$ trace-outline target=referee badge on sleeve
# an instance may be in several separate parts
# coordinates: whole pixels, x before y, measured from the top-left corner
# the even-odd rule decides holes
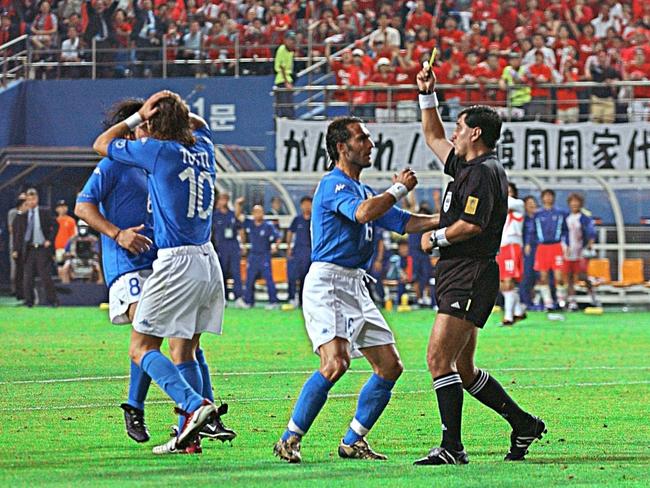
[[[465,213],[469,215],[475,215],[477,208],[479,200],[478,198],[471,196],[469,196],[465,207],[464,212]]]

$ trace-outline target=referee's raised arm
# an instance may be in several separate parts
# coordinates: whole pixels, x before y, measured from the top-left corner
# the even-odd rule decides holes
[[[453,147],[452,143],[446,137],[444,127],[438,109],[438,101],[435,92],[435,88],[436,78],[433,70],[429,68],[428,63],[425,62],[424,68],[418,73],[416,79],[419,91],[419,103],[422,114],[422,130],[427,144],[442,163],[444,165]]]

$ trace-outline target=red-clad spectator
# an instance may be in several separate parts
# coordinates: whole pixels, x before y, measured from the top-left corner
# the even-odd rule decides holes
[[[314,7],[313,18],[317,19],[321,19],[324,11],[329,10],[333,12],[334,17],[338,17],[340,13],[335,1],[333,0],[321,0],[315,3]]]
[[[488,47],[488,51],[492,50],[490,46],[494,43],[498,44],[499,56],[507,56],[510,52],[512,43],[512,39],[505,31],[501,23],[494,21],[491,25],[491,31],[488,37],[489,43]]]
[[[272,5],[268,21],[271,38],[271,42],[274,44],[282,44],[284,40],[284,35],[291,27],[293,22],[289,14],[286,13],[282,2],[276,0]]]
[[[650,32],[640,27],[633,32],[628,41],[630,46],[621,50],[621,59],[625,62],[630,62],[635,56],[636,48],[642,48],[647,59],[650,59],[650,45],[649,40],[650,36]]]
[[[557,108],[557,116],[556,123],[560,124],[571,123],[577,123],[579,119],[578,89],[574,87],[561,87],[556,90]],[[559,81],[567,83],[574,83],[578,81],[579,77],[579,71],[575,61],[572,57],[565,59],[561,73],[561,77]]]
[[[460,82],[463,85],[473,85],[479,83],[479,76],[482,72],[482,68],[478,65],[479,59],[479,54],[475,51],[471,51],[466,54],[466,62],[461,65],[461,72],[462,76]],[[482,102],[482,94],[480,89],[472,88],[466,90],[466,99],[469,104],[474,104]]]
[[[559,64],[561,64],[561,60],[567,56],[571,48],[578,52],[579,47],[577,41],[570,37],[570,32],[568,24],[562,24],[559,28],[557,33],[557,37],[553,46],[555,52],[555,56]]]
[[[497,18],[499,22],[503,27],[504,31],[510,34],[514,32],[518,24],[518,10],[514,1],[515,0],[506,0],[502,2],[499,2],[500,10]]]
[[[528,51],[522,47],[523,41],[529,40],[528,33],[526,27],[520,26],[514,30],[515,39],[513,43],[511,44],[510,48],[511,52],[518,52],[522,54],[522,56]]]
[[[412,85],[416,84],[416,76],[420,69],[420,64],[416,62],[412,59],[412,55],[406,48],[399,51],[397,59],[398,65],[395,71],[395,79],[397,85]],[[398,101],[413,101],[413,92],[408,90],[402,90],[395,93],[394,99]]]
[[[118,48],[125,49],[129,48],[130,39],[132,32],[132,24],[128,21],[126,12],[122,9],[117,9],[114,14],[113,19],[113,27],[115,35],[114,37]]]
[[[532,31],[536,30],[538,26],[544,22],[544,16],[543,11],[538,8],[539,4],[538,0],[528,0],[526,4],[526,9],[519,14],[519,24],[526,26]]]
[[[505,65],[500,64],[500,59],[496,51],[488,54],[486,61],[479,64],[478,77],[481,84],[498,85],[502,75]],[[483,87],[481,97],[484,104],[495,106],[505,106],[506,92],[498,87],[491,88]]]
[[[354,62],[352,51],[346,48],[341,54],[341,59],[339,60],[329,55],[329,48],[327,53],[331,71],[334,73],[337,85],[345,87],[357,86],[361,86],[360,69]],[[341,101],[351,102],[353,98],[353,91],[341,90],[334,93],[334,99]]]
[[[444,84],[459,87],[463,76],[458,60],[452,57],[438,68],[433,68],[439,84]],[[453,88],[449,89],[443,89],[439,90],[444,94],[444,99],[447,106],[449,118],[452,120],[456,120],[461,108],[462,103],[466,101],[466,91],[461,88]]]
[[[376,10],[376,6],[377,2],[376,0],[357,0],[356,3],[357,3],[358,11],[363,12],[367,10]]]
[[[417,0],[415,9],[408,14],[405,27],[406,30],[411,30],[416,31],[420,28],[427,28],[430,32],[434,24],[434,19],[432,15],[425,10],[426,5],[424,0]]]
[[[650,99],[650,67],[649,58],[643,48],[639,46],[635,48],[635,56],[625,67],[624,79],[632,81],[643,81],[648,82],[643,86],[635,86],[633,89],[633,96],[634,100],[629,105],[628,110],[630,117],[630,121],[636,122],[639,121],[646,121],[650,120],[650,102],[647,100]]]
[[[393,47],[385,45],[382,39],[377,39],[374,44],[373,48],[374,52],[374,58],[379,59],[383,57],[391,60],[395,52],[395,50]]]
[[[445,20],[443,29],[440,29],[439,33],[441,49],[445,52],[452,49],[455,45],[459,43],[464,36],[464,32],[458,28],[458,24],[456,18],[450,15]]]
[[[472,13],[472,22],[483,22],[496,19],[498,18],[498,2],[490,0],[473,0],[471,9]]]
[[[508,62],[502,53],[497,43],[492,43],[488,45],[488,52],[487,56],[494,55],[497,57],[497,63],[501,70],[507,66]],[[508,49],[506,56],[508,56],[510,52]]]
[[[542,50],[539,49],[534,52],[534,63],[527,66],[527,77],[532,86],[531,93],[532,98],[528,115],[534,119],[540,119],[543,121],[550,121],[551,110],[550,97],[550,89],[540,87],[539,84],[552,82],[553,74],[551,69],[546,62],[544,54]]]
[[[573,6],[571,6],[569,12],[571,16],[571,20],[580,27],[590,24],[591,21],[594,17],[594,13],[591,7],[587,4],[586,0],[573,0]]]
[[[480,24],[474,21],[471,26],[471,30],[469,34],[470,49],[477,52],[479,56],[483,56],[486,52],[489,44],[489,40],[487,36],[483,35]]]
[[[167,60],[172,62],[176,60],[178,56],[178,50],[180,45],[182,41],[182,34],[178,31],[178,27],[176,23],[172,21],[168,26],[167,30],[163,37],[167,46],[166,53]],[[172,71],[171,75],[175,75],[175,69],[172,68],[171,71]]]
[[[437,43],[435,38],[431,38],[429,33],[429,29],[422,28],[417,31],[416,39],[415,37],[414,41],[414,45],[412,49],[413,55],[413,60],[419,61],[424,53],[431,53],[433,49]],[[411,35],[407,34],[406,39],[406,45],[408,49],[412,39]]]
[[[185,24],[187,21],[187,13],[184,0],[168,0],[167,6],[168,8],[168,15],[171,20],[175,22]]]
[[[342,13],[339,17],[339,22],[343,21],[345,25],[345,31],[353,37],[358,39],[364,36],[364,18],[362,14],[358,12],[356,3],[350,0],[345,0],[342,5]]]
[[[376,63],[377,72],[373,74],[367,84],[367,86],[386,87],[396,85],[395,75],[392,70],[390,61],[386,58],[380,58]],[[376,111],[375,111],[377,121],[388,121],[392,119],[390,109],[394,108],[394,100],[395,92],[391,93],[391,105],[389,108],[388,99],[388,90],[379,90],[374,92],[374,96]]]
[[[38,49],[48,49],[53,46],[58,28],[58,19],[56,15],[51,12],[51,4],[46,0],[40,2],[39,13],[34,20],[31,26],[31,40],[33,45]]]

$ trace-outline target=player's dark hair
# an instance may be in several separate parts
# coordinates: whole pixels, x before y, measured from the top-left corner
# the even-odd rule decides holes
[[[127,98],[115,103],[106,114],[103,124],[104,130],[106,130],[118,123],[122,122],[135,113],[141,108],[144,103],[144,100],[140,98]]]
[[[527,201],[531,200],[537,204],[537,199],[532,195],[527,195],[527,196],[523,198],[524,203],[529,202]]]
[[[21,197],[19,196],[16,201],[15,208],[19,208],[21,206],[26,202],[26,198],[25,197]]]
[[[330,165],[328,166],[328,170],[332,169],[339,159],[339,154],[337,146],[338,143],[345,143],[351,138],[351,134],[347,127],[350,125],[356,123],[364,123],[360,118],[351,116],[346,116],[344,117],[337,117],[328,126],[326,137],[326,147],[328,155],[330,159]]]
[[[313,200],[314,199],[310,196],[303,196],[300,200],[300,204],[307,201],[312,202]]]
[[[508,185],[510,190],[512,191],[514,198],[518,198],[518,190],[516,186],[513,182],[509,182]]]
[[[544,195],[549,194],[555,199],[556,195],[554,191],[555,190],[549,189],[543,189],[541,193],[541,197],[544,197]]]
[[[567,199],[567,203],[568,203],[572,200],[577,200],[580,202],[581,206],[584,205],[585,198],[584,197],[581,193],[573,192],[571,193],[570,193]]]
[[[502,120],[494,108],[483,105],[473,105],[461,111],[458,117],[465,115],[465,123],[468,127],[473,128],[477,127],[481,128],[481,134],[480,139],[488,149],[494,149],[501,133]]]
[[[187,105],[181,100],[175,97],[170,97],[161,98],[156,104],[157,111],[148,121],[149,132],[153,138],[161,140],[170,140],[175,141],[185,146],[191,146],[196,143],[196,139],[192,133],[190,124],[189,109]]]

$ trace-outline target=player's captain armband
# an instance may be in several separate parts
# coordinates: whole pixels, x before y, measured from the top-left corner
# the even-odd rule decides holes
[[[475,215],[479,201],[479,199],[475,197],[471,196],[469,196],[465,207],[464,212],[465,213],[469,215]]]

